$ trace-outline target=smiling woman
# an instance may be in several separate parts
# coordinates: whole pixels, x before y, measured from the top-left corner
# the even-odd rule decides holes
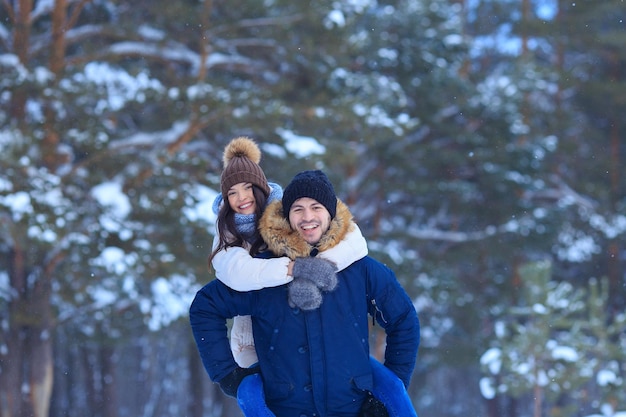
[[[282,195],[282,188],[276,184],[270,184],[259,164],[261,157],[261,152],[257,144],[252,140],[246,137],[237,137],[226,146],[223,157],[224,167],[221,177],[221,195],[215,200],[213,208],[218,216],[217,221],[218,235],[209,259],[209,265],[222,250],[232,247],[239,247],[246,248],[253,255],[257,254],[263,243],[257,230],[257,220],[268,202],[272,200],[280,199]]]
[[[227,195],[228,203],[235,212],[239,214],[252,214],[255,212],[256,204],[252,184],[247,182],[243,182],[234,185],[229,189]]]

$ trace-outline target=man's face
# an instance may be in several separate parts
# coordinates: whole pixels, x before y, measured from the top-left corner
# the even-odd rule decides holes
[[[324,206],[316,200],[307,197],[303,197],[295,201],[292,205],[289,212],[289,221],[292,229],[298,232],[308,244],[314,245],[318,243],[323,235],[328,229],[330,225],[330,214]]]

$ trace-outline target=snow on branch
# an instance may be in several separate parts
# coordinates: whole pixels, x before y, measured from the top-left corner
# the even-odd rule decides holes
[[[545,188],[534,191],[527,190],[522,197],[528,200],[536,200],[538,199],[556,201],[565,206],[573,205],[592,210],[598,205],[593,200],[578,193],[571,187],[559,176],[555,175],[550,175],[549,180],[556,186],[553,188]]]
[[[174,142],[189,129],[190,123],[189,121],[181,121],[173,124],[169,130],[148,133],[146,132],[140,132],[129,136],[123,139],[117,140],[111,143],[109,149],[138,148],[151,148],[156,145],[160,147]]]
[[[181,45],[158,46],[150,43],[126,41],[117,43],[110,46],[106,53],[121,56],[140,56],[144,58],[151,58],[157,60],[181,62],[189,64],[193,72],[197,73],[201,67],[201,56],[197,53]],[[252,68],[245,72],[256,72],[262,65],[257,61],[238,55],[231,56],[220,53],[212,53],[207,56],[205,63],[207,68],[223,67]]]
[[[454,231],[448,231],[432,228],[428,228],[412,229],[407,231],[408,235],[416,239],[440,241],[452,242],[457,243],[482,240],[503,231],[507,231],[505,225],[498,227],[490,226],[481,231],[466,232]]]

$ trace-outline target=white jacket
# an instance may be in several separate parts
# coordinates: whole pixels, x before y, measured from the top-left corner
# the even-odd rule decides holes
[[[229,287],[237,291],[250,291],[268,287],[280,286],[293,280],[292,276],[287,275],[287,269],[290,259],[286,257],[267,259],[259,259],[251,257],[246,247],[231,247],[216,254],[212,262],[217,278]],[[353,228],[339,244],[316,255],[334,263],[339,272],[368,254],[367,243],[358,226],[353,222]],[[255,349],[250,316],[238,316],[234,318],[230,336],[231,350],[235,360],[239,366],[246,368],[252,365],[258,361]],[[213,245],[214,249],[220,238],[216,235]]]

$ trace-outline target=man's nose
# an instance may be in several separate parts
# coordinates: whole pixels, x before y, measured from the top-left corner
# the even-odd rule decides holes
[[[313,218],[313,211],[308,209],[304,209],[302,213],[302,217],[305,221],[309,220]]]

